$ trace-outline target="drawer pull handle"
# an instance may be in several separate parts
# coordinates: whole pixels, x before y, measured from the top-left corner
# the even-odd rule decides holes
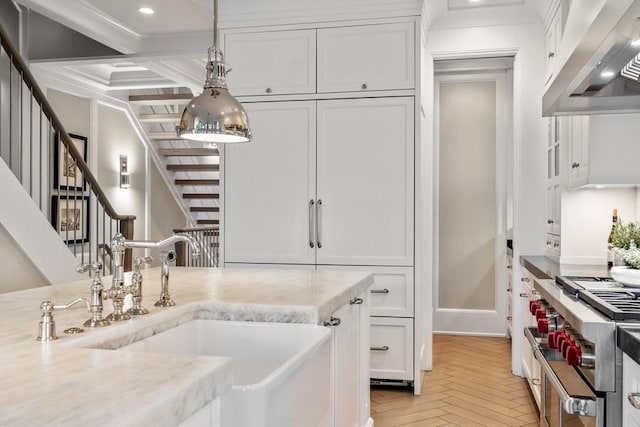
[[[384,352],[389,350],[389,346],[385,346],[387,345],[380,347],[370,347],[370,350],[373,351],[380,351]]]
[[[628,396],[628,400],[633,407],[637,409],[640,409],[640,393],[629,393]]]
[[[512,321],[512,316],[507,316],[507,320],[510,321]]]
[[[531,380],[532,384],[537,386],[541,385],[541,380],[537,378],[534,378]]]
[[[367,89],[368,87],[369,86],[365,83],[363,83],[361,87],[363,88],[361,89]]]
[[[358,297],[355,298],[350,301],[351,306],[352,305],[359,304],[363,304],[363,299]]]
[[[272,89],[270,88],[266,88],[266,93],[271,93],[272,91]]]
[[[530,281],[531,280],[527,277],[522,277],[521,280],[523,282],[529,283]]]
[[[376,294],[388,294],[389,292],[389,290],[385,288],[386,289],[373,289],[372,288],[371,293]]]
[[[338,326],[341,324],[341,320],[342,319],[331,316],[330,319],[330,320],[324,322],[323,325],[326,326]]]
[[[519,296],[523,298],[527,298],[529,295],[526,293],[520,293],[520,294]]]

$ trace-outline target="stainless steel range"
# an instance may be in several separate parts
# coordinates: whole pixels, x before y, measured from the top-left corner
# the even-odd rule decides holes
[[[580,426],[617,427],[622,425],[622,353],[616,346],[616,328],[618,324],[640,324],[640,289],[626,288],[609,278],[589,277],[560,277],[555,280],[536,280],[533,287],[540,293],[540,300],[529,302],[530,313],[537,318],[538,328],[525,328],[525,334],[530,342],[543,372],[542,425],[555,426]]]

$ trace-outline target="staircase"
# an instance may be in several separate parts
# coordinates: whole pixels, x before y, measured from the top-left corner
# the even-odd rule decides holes
[[[183,108],[193,97],[192,93],[185,89],[178,89],[179,93],[142,93],[129,95],[129,102],[143,126],[155,149],[163,157],[165,166],[180,194],[187,210],[192,216],[193,223],[202,226],[219,226],[219,201],[220,159],[218,150],[215,145],[184,140],[177,137],[175,129],[179,122]],[[153,92],[159,92],[164,89],[158,89]]]

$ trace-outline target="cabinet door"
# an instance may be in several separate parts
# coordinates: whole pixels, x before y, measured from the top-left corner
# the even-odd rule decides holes
[[[415,31],[413,22],[401,23],[318,29],[318,92],[370,91],[375,90],[410,89],[415,87],[414,77],[415,71]]]
[[[335,426],[346,427],[360,427],[360,395],[361,389],[359,381],[360,377],[359,362],[360,355],[359,351],[360,327],[360,320],[359,316],[360,304],[347,304],[332,315],[342,320],[340,324],[334,327],[334,384]]]
[[[322,264],[412,266],[413,261],[414,125],[414,97],[397,98],[375,98],[318,101],[317,161],[318,235],[317,263]]]
[[[316,45],[315,30],[296,30],[294,31],[282,31],[243,33],[230,33],[225,36],[225,45],[226,63],[234,70],[228,74],[229,88],[234,95],[257,95],[315,93],[316,57],[315,49]]]
[[[413,318],[374,317],[374,315],[371,319],[370,338],[370,375],[372,379],[406,380],[410,381],[414,380],[414,371],[413,358],[414,354]]]
[[[571,158],[569,176],[569,187],[573,188],[577,186],[583,185],[588,181],[589,168],[589,142],[590,138],[589,131],[590,120],[589,116],[573,116],[571,119],[571,127],[570,148]]]
[[[250,144],[228,145],[224,148],[225,234],[225,262],[258,263],[262,262],[311,264],[315,263],[315,248],[311,248],[309,242],[311,214],[309,203],[315,195],[315,102],[311,101],[245,104],[255,138]]]

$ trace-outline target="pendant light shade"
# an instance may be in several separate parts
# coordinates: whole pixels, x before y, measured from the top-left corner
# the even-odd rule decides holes
[[[218,26],[217,22],[218,12],[218,0],[214,0],[214,36],[213,45],[208,50],[207,76],[203,92],[191,100],[183,111],[180,123],[176,129],[179,137],[186,139],[204,142],[223,143],[236,143],[249,142],[251,138],[251,132],[248,117],[242,105],[229,93],[226,82],[226,71],[222,52],[218,47]]]

